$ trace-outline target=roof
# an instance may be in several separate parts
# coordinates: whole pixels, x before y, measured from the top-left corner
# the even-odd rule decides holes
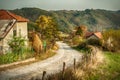
[[[4,38],[13,26],[16,21],[15,19],[11,20],[0,20],[0,39]]]
[[[85,38],[87,38],[91,36],[92,34],[93,36],[93,32],[86,32],[85,34]]]
[[[94,35],[100,39],[102,38],[102,36],[101,32],[95,32]]]
[[[102,36],[101,32],[86,32],[85,37],[86,38],[88,38],[92,36],[93,35],[94,35],[98,38],[101,39],[102,37]]]
[[[5,10],[0,10],[0,20],[8,20],[15,19],[19,22],[28,22],[29,20],[20,16],[10,12]]]

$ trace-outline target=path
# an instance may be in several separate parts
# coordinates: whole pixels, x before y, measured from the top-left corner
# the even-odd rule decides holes
[[[66,67],[68,67],[74,64],[73,63],[74,58],[75,58],[77,63],[81,58],[81,54],[75,50],[74,50],[69,46],[66,44],[61,42],[57,42],[57,43],[59,46],[59,50],[58,50],[56,55],[52,57],[42,61],[33,63],[29,65],[22,66],[17,68],[12,69],[0,72],[0,80],[10,80],[8,79],[13,80],[31,80],[29,79],[38,77],[41,78],[43,71],[47,71],[47,74],[50,74],[58,72],[62,70],[63,62],[66,62]]]

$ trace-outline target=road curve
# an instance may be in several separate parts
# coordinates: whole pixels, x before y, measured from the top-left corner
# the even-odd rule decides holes
[[[32,77],[32,79],[41,78],[42,76],[43,71],[46,71],[47,73],[47,75],[56,73],[62,70],[63,62],[66,62],[66,68],[72,65],[73,65],[74,57],[76,60],[76,62],[80,61],[82,56],[78,51],[74,50],[69,46],[65,43],[59,42],[56,43],[59,45],[59,50],[58,50],[56,55],[52,57],[42,61],[37,62],[27,65],[23,66],[8,70],[0,72],[0,80],[30,80]]]

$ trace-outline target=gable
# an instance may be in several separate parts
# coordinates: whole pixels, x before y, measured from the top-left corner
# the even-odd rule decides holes
[[[17,15],[5,10],[0,10],[0,20],[8,20],[15,19],[20,22],[28,22],[29,20],[18,15]]]
[[[11,29],[15,23],[17,21],[15,20],[0,20],[0,39],[4,38]]]

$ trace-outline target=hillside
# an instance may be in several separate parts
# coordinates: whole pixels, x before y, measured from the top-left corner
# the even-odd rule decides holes
[[[53,11],[48,11],[37,8],[24,8],[20,9],[10,10],[10,11],[22,16],[27,18],[33,22],[35,22],[36,19],[41,15],[46,15],[54,17],[54,18],[58,23],[59,29],[65,32],[69,32],[75,27],[81,25],[85,25],[87,26],[89,30],[98,30],[100,31],[104,29],[112,28],[116,29],[120,28],[120,10],[118,11],[110,11],[97,9],[95,10],[91,9],[87,9],[83,11],[70,10],[70,11],[65,10]]]

